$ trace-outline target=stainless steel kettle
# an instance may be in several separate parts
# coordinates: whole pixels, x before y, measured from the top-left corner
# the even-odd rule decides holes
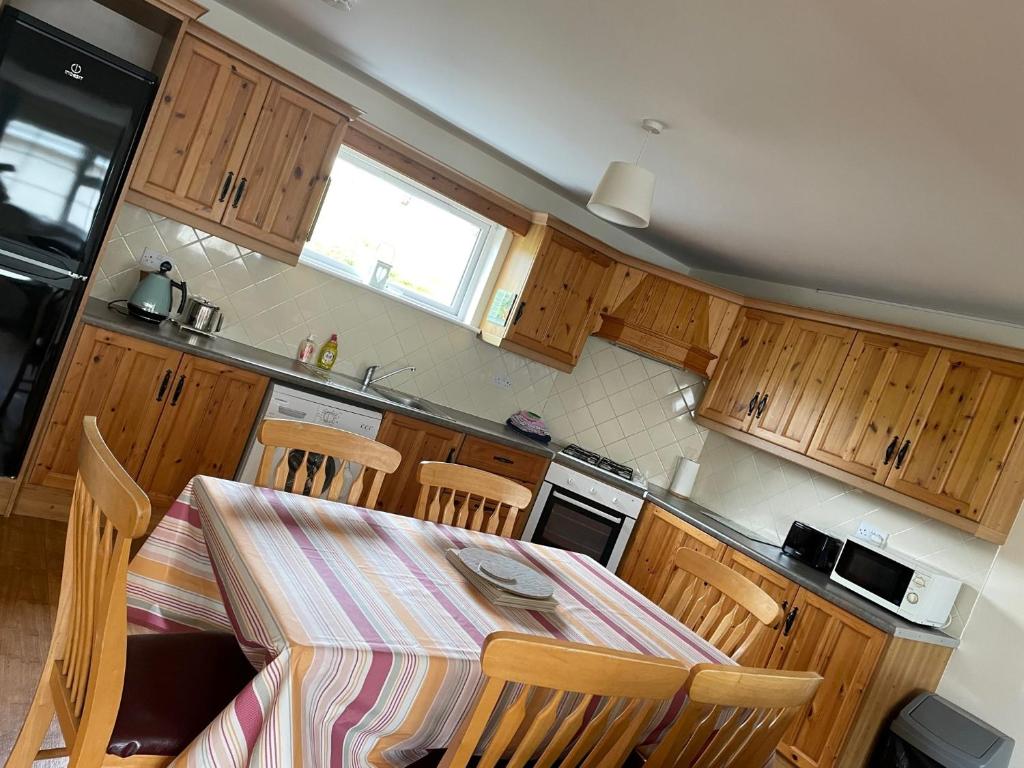
[[[173,298],[172,289],[177,288],[181,294],[181,300],[177,312],[184,311],[188,294],[186,283],[172,280],[167,274],[174,267],[168,260],[160,264],[159,273],[151,273],[142,278],[128,301],[128,308],[131,315],[140,319],[157,324],[167,319],[172,314]]]

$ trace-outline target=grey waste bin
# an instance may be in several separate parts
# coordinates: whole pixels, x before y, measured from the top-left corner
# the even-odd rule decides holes
[[[893,722],[872,763],[874,768],[1007,768],[1015,742],[1004,734],[936,694],[925,693],[918,696],[905,706]]]

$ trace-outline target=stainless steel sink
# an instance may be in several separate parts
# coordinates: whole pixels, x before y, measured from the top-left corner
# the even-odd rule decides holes
[[[370,390],[393,403],[425,413],[445,420],[452,421],[450,417],[443,413],[434,405],[414,396],[402,393],[397,391],[384,388],[370,386]]]

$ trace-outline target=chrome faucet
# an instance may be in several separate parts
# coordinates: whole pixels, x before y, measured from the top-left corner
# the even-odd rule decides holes
[[[407,371],[411,372],[415,372],[416,368],[412,366],[408,366],[377,377],[375,375],[379,365],[372,365],[367,367],[363,379],[363,388],[368,387],[378,382],[400,373]]]

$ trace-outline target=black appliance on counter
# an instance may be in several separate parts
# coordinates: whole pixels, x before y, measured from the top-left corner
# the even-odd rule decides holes
[[[783,553],[808,565],[822,572],[831,573],[843,547],[843,541],[828,535],[796,520],[791,526],[782,548]]]
[[[0,476],[17,476],[94,264],[156,91],[156,76],[9,6],[0,15]]]

